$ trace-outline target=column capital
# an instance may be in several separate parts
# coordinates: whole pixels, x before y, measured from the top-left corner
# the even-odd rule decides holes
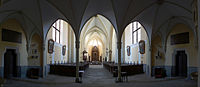
[[[29,52],[30,48],[31,47],[29,42],[26,44],[27,52]]]
[[[42,47],[43,51],[45,51],[46,43],[43,43]]]
[[[76,44],[80,44],[80,41],[75,41]]]

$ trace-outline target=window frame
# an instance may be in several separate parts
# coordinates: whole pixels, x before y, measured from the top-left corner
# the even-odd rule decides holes
[[[60,34],[61,34],[60,30],[61,26],[61,20],[59,20],[55,22],[52,27],[55,31],[56,32],[52,32],[55,36],[52,38],[56,41],[54,42],[60,43],[60,38],[61,40],[60,36],[61,38]],[[57,31],[59,35],[58,37],[58,41],[57,38]],[[57,29],[57,27],[58,27],[58,28]]]
[[[139,34],[139,31],[141,29],[142,26],[139,26],[139,24],[141,25],[139,22],[132,22],[131,24],[132,24],[132,44],[137,44],[139,42],[139,35],[141,35],[141,34]],[[135,23],[136,25],[133,24]],[[135,36],[137,37],[135,38]],[[136,34],[136,35],[133,35]],[[141,33],[141,32],[140,32]],[[136,39],[136,40],[135,40]]]

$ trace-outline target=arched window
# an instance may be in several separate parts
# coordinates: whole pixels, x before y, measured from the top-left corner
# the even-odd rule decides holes
[[[136,44],[137,43],[141,40],[141,24],[138,22],[133,22],[132,24],[131,22],[132,32],[132,44]]]
[[[58,43],[62,42],[61,41],[60,34],[63,28],[63,21],[61,20],[59,20],[55,22],[52,27],[53,28],[52,35],[54,41]]]

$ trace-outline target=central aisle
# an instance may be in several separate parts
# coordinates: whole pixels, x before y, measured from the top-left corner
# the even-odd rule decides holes
[[[37,79],[10,79],[6,80],[5,84],[3,84],[3,87],[197,87],[197,82],[192,80],[178,79],[171,80],[159,79],[161,80],[157,79],[151,78],[145,75],[146,74],[142,74],[131,76],[129,76],[129,81],[125,83],[115,83],[115,79],[109,71],[102,67],[104,66],[101,65],[90,65],[83,75],[83,83],[76,83],[74,82],[75,78],[74,77],[70,77],[54,75],[50,75],[45,78]]]
[[[113,75],[104,68],[103,69],[103,65],[90,65],[89,67],[85,72],[83,76],[83,85],[86,85],[90,87],[95,87],[93,86],[98,87],[104,87],[102,86],[106,87],[105,86],[109,87],[113,87],[115,84],[115,78],[111,76]]]

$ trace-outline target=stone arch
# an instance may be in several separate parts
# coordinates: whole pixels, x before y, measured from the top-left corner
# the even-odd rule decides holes
[[[193,26],[191,26],[187,23],[182,21],[174,21],[173,23],[168,26],[168,29],[167,34],[163,37],[164,41],[163,42],[165,51],[166,51],[166,47],[167,39],[172,30],[174,26],[176,26],[178,24],[182,24],[186,26],[186,28],[187,26],[189,30],[191,30],[194,36],[195,40],[194,39],[196,48],[198,48],[198,42],[197,38],[198,40],[197,35],[195,32],[195,29],[191,27]]]
[[[73,28],[73,26],[71,26],[71,24],[66,20],[61,18],[57,18],[56,21],[55,19],[53,23],[51,23],[51,25],[49,27],[47,32],[45,36],[45,40],[46,40],[49,30],[50,30],[54,23],[58,21],[58,20],[62,20],[70,25],[71,28],[74,34],[75,34],[75,32]],[[76,38],[76,35],[75,36]]]
[[[144,29],[146,34],[147,34],[148,39],[149,43],[150,46],[151,42],[151,37],[149,33],[147,31],[146,26],[144,26],[143,22],[142,24],[140,20],[134,20],[126,24],[126,26],[123,30],[123,34],[125,30],[128,25],[134,22],[139,22]]]

